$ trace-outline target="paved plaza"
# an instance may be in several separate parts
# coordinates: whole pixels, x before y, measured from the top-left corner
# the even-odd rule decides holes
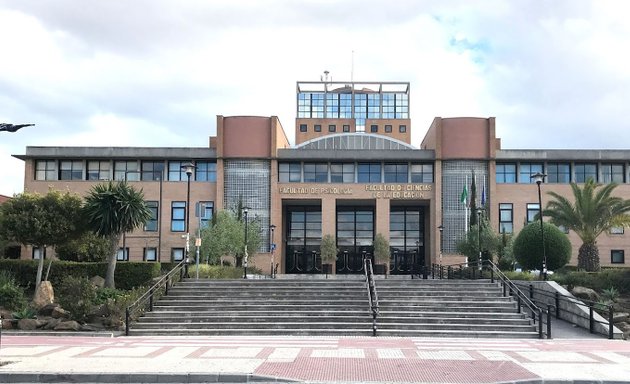
[[[214,382],[289,381],[312,382],[420,382],[425,383],[564,382],[630,382],[630,342],[598,338],[538,340],[512,339],[459,339],[360,337],[299,337],[293,336],[259,337],[232,336],[226,337],[109,337],[12,335],[3,334],[0,352],[0,382],[129,382]]]

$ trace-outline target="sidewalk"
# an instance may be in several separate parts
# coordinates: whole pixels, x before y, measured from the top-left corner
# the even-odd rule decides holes
[[[582,382],[609,383],[630,382],[630,342],[604,339],[555,339],[551,340],[497,339],[374,338],[314,337],[86,337],[78,336],[9,336],[4,333],[0,353],[0,382],[89,382],[152,383],[286,381],[321,382],[421,382],[425,383],[566,382]]]

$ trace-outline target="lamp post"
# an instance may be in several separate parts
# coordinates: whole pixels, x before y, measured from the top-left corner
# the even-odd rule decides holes
[[[444,228],[443,225],[439,225],[438,227],[440,239],[439,240],[439,259],[440,271],[441,269],[442,262],[443,248],[443,232]]]
[[[275,251],[276,245],[274,242],[274,231],[276,227],[276,225],[272,224],[269,226],[271,233],[271,273],[271,279],[275,278],[275,273],[274,269],[275,261]]]
[[[481,215],[483,210],[481,207],[477,207],[476,213],[477,213],[478,238],[478,250],[479,254],[478,263],[478,268],[481,272],[482,268],[482,259],[481,238]]]
[[[190,234],[190,185],[191,177],[195,167],[194,163],[191,161],[182,165],[181,168],[186,173],[187,177],[187,191],[186,210],[185,214],[186,218],[186,232],[185,236],[186,240],[185,253],[185,276],[188,277],[189,252]]]
[[[547,260],[546,256],[544,236],[543,217],[542,205],[541,188],[541,183],[543,183],[545,178],[547,175],[539,172],[531,176],[531,179],[533,179],[537,185],[538,193],[539,208],[539,212],[541,235],[541,240],[543,256],[542,267],[542,272],[543,280],[547,280]]]
[[[248,213],[249,207],[246,206],[242,208],[245,225],[244,238],[245,242],[244,247],[244,255],[243,260],[244,274],[242,278],[247,279],[248,256]]]

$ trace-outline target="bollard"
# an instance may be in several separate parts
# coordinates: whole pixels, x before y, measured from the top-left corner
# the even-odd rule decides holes
[[[548,303],[547,314],[547,339],[551,339],[552,337],[551,333],[552,329],[551,324],[551,307],[553,307],[549,304]]]
[[[533,284],[529,284],[529,287],[530,299],[533,299],[534,297],[534,289]]]
[[[590,306],[589,304],[589,329],[590,333],[594,333],[594,311],[592,303]]]
[[[153,290],[151,287],[149,295],[149,311],[153,311]]]
[[[126,308],[125,315],[125,335],[128,336],[129,336],[129,325],[130,319],[129,308]]]
[[[555,294],[556,318],[559,319],[560,319],[560,305],[559,300],[560,302],[560,297],[559,292],[556,292]]]
[[[608,307],[609,311],[608,315],[609,319],[608,318],[609,325],[608,339],[612,339],[614,338],[613,327],[613,306],[611,305]]]

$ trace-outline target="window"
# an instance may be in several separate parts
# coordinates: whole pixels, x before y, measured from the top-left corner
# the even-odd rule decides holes
[[[330,165],[330,183],[354,183],[354,163],[334,163]]]
[[[385,119],[394,119],[395,117],[395,94],[389,94],[387,93],[382,95],[382,118]]]
[[[216,162],[198,161],[196,163],[195,176],[195,180],[199,182],[216,182]]]
[[[78,160],[68,161],[70,160],[64,160],[60,162],[59,180],[83,180],[83,165],[82,161]]]
[[[406,125],[399,125],[399,132],[402,133],[406,133]]]
[[[329,132],[336,132],[336,125],[329,125],[328,127]]]
[[[370,132],[375,133],[379,132],[378,131],[378,125],[371,125],[370,128]]]
[[[354,113],[356,128],[357,131],[365,131],[365,120],[367,116],[367,94],[355,94],[354,97],[355,98],[354,103]]]
[[[580,163],[575,165],[575,183],[584,183],[588,180],[591,179],[597,183],[597,164],[593,163]]]
[[[496,183],[516,183],[516,164],[510,163],[496,163]]]
[[[376,93],[367,94],[368,112],[367,118],[375,118],[377,119],[380,118],[380,94]]]
[[[609,231],[609,234],[614,235],[623,235],[624,233],[624,227],[611,227]]]
[[[411,164],[411,183],[433,183],[433,164]]]
[[[324,118],[324,93],[311,93],[311,118]]]
[[[307,132],[307,125],[305,124],[300,124],[299,128],[300,132]]]
[[[527,206],[527,223],[529,223],[533,222],[536,218],[536,217],[540,210],[540,205],[537,203],[528,203]]]
[[[611,263],[614,264],[623,264],[625,263],[625,259],[624,250],[611,250]]]
[[[43,257],[45,259],[46,259],[46,255],[45,248],[35,247],[33,247],[32,250],[32,257],[34,260],[38,260]]]
[[[602,183],[625,183],[625,172],[623,164],[613,164],[605,163],[601,165],[602,179]]]
[[[138,161],[115,161],[114,166],[114,180],[119,181],[138,181],[140,175],[138,169]]]
[[[543,173],[543,165],[540,163],[521,163],[519,166],[519,183],[535,183],[534,179],[530,177],[538,173]]]
[[[343,132],[350,132],[350,125],[343,125]]]
[[[171,258],[172,262],[179,262],[183,260],[184,258],[184,248],[172,248],[171,251]]]
[[[151,248],[144,248],[143,252],[144,254],[144,261],[157,261],[157,248],[153,247],[149,247]]]
[[[328,165],[325,163],[304,163],[304,183],[313,182],[324,182],[324,183],[328,181]]]
[[[310,118],[311,116],[311,94],[309,93],[299,93],[298,96],[298,118]]]
[[[499,233],[513,233],[513,205],[510,203],[500,203],[499,206]]]
[[[326,117],[329,118],[338,118],[339,114],[339,94],[337,93],[327,93],[326,96]]]
[[[142,164],[142,178],[141,176],[142,181],[157,181],[163,178],[164,165],[164,161],[143,161]]]
[[[352,118],[352,94],[339,94],[339,105],[340,103],[339,112],[339,118],[343,119],[344,118]]]
[[[200,228],[204,228],[208,227],[209,223],[212,218],[213,214],[213,206],[214,206],[212,201],[200,201],[196,206],[196,216],[199,217],[200,223]]]
[[[129,248],[127,247],[124,248],[124,251],[122,247],[117,250],[117,261],[128,261],[129,259]]]
[[[384,131],[387,133],[391,133],[392,131],[392,125],[385,125],[384,127]]]
[[[87,180],[110,180],[110,161],[88,161],[87,166]]]
[[[547,182],[552,183],[570,183],[570,179],[571,174],[570,169],[570,163],[547,163],[547,174],[548,172]]]
[[[384,164],[384,181],[394,183],[408,183],[408,164]]]
[[[145,231],[153,232],[158,230],[158,217],[159,219],[158,211],[159,213],[158,207],[159,209],[158,201],[147,201],[146,204],[149,209],[151,213],[151,216],[147,222],[145,223],[144,230]]]
[[[183,165],[188,163],[188,161],[169,161],[168,166],[168,181],[187,181],[187,176],[185,171],[182,167]],[[195,179],[193,177],[191,174],[191,181]]]
[[[279,166],[279,182],[285,182],[283,183],[292,182],[301,182],[301,167],[300,163],[279,163],[278,168]]]
[[[185,232],[186,228],[185,229],[186,207],[186,202],[175,201],[171,203],[171,231],[176,232]]]
[[[381,183],[381,163],[359,163],[358,166],[358,180],[357,178],[358,183],[368,183],[372,182]]]
[[[37,160],[36,163],[36,167],[35,180],[57,180],[56,167],[56,161],[52,160]]]
[[[321,125],[317,124],[315,125],[314,126],[314,131],[317,132],[321,132]]]

